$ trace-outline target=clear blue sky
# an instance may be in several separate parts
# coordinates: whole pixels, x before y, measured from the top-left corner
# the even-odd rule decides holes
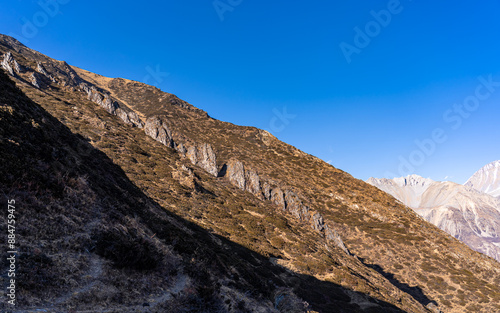
[[[269,130],[279,138],[344,170],[361,179],[413,173],[439,180],[446,179],[462,183],[480,167],[500,158],[499,134],[500,86],[480,87],[479,76],[500,82],[500,1],[487,0],[479,2],[461,1],[443,3],[427,0],[375,1],[276,1],[220,0],[218,13],[212,0],[156,1],[92,1],[58,0],[58,9],[52,5],[43,9],[37,1],[3,1],[0,11],[0,33],[16,35],[26,45],[50,56],[103,75],[156,83],[162,90],[173,93],[206,111],[215,118],[241,125],[249,125]],[[349,64],[341,48],[349,45],[354,49]],[[414,140],[434,141],[435,147],[420,148]],[[465,100],[470,111],[448,111]],[[291,117],[284,124],[276,115],[285,109]],[[381,15],[381,23],[371,14],[372,10],[393,12]],[[439,128],[445,133],[433,139],[432,132]],[[355,42],[356,27],[365,33]],[[156,81],[150,72],[158,69],[160,77]],[[401,157],[411,164],[401,168]],[[477,87],[481,100],[474,102]],[[365,37],[367,25],[371,37]],[[37,29],[28,28],[31,22]]]

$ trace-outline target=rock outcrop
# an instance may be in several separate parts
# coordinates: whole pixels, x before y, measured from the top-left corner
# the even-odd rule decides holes
[[[216,159],[216,155],[211,145],[206,143],[180,142],[180,138],[174,139],[173,132],[169,129],[166,117],[155,116],[147,118],[144,128],[146,134],[155,140],[170,148],[177,150],[181,156],[189,159],[192,164],[200,167],[213,176],[218,176],[218,173]]]
[[[323,234],[326,239],[347,253],[349,253],[342,240],[336,231],[326,224],[322,215],[318,212],[312,212],[308,206],[304,204],[300,198],[291,188],[283,187],[272,187],[271,183],[262,180],[256,171],[250,168],[246,168],[242,162],[236,159],[231,159],[224,166],[224,172],[219,176],[224,176],[234,185],[240,189],[251,193],[259,198],[271,201],[280,209],[288,212],[297,219],[310,224],[313,229]]]
[[[172,137],[171,132],[165,123],[157,116],[154,116],[147,119],[144,128],[145,133],[152,138],[157,141],[158,141],[166,146],[172,148],[176,148]]]
[[[94,86],[88,84],[82,81],[79,85],[79,89],[83,92],[87,94],[87,99],[97,104],[109,113],[118,117],[124,122],[129,125],[134,126],[139,128],[143,128],[144,124],[138,115],[133,111],[127,108],[120,106],[121,105],[107,94],[103,94]]]
[[[39,89],[40,89],[40,84],[36,76],[36,73],[34,72],[32,72],[29,77],[30,77],[31,84],[35,87]]]
[[[12,55],[10,52],[3,54],[3,60],[1,63],[2,68],[8,72],[11,76],[14,76],[14,71],[11,64],[13,59]]]
[[[4,70],[6,70],[12,77],[13,75],[22,73],[24,70],[14,58],[11,52],[8,52],[3,55],[3,59],[1,63],[0,64]]]
[[[37,71],[42,74],[53,82],[55,83],[56,81],[54,77],[48,73],[41,63],[39,61],[37,64]]]
[[[210,174],[214,176],[218,176],[218,173],[216,161],[216,155],[211,145],[206,143],[199,143],[201,144],[196,144],[188,147],[187,149],[186,156],[190,159],[191,163],[198,166],[202,168]]]
[[[233,159],[231,159],[227,165],[226,174],[226,176],[232,184],[236,186],[240,189],[242,190],[246,190],[246,180],[245,171],[243,163],[237,160]]]
[[[127,111],[123,110],[120,106],[116,110],[116,115],[124,122],[129,125],[139,127],[137,128],[142,128],[144,124],[138,115],[138,114],[132,111]]]

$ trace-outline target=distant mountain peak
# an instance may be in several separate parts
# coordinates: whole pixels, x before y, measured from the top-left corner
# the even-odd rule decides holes
[[[473,188],[477,190],[491,195],[495,197],[500,197],[500,160],[489,163],[475,173],[465,184],[467,186]]]
[[[370,177],[367,182],[373,185],[394,185],[403,187],[404,186],[428,186],[436,182],[429,178],[425,178],[416,174],[412,174],[405,177],[400,177],[391,179],[381,178],[382,179]]]
[[[421,176],[415,174],[409,175],[406,177],[396,178],[393,180],[399,184],[406,186],[424,186],[429,185],[435,182],[435,181],[429,178],[425,178]]]

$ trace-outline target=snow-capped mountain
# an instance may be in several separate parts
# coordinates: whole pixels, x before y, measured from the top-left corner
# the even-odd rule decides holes
[[[500,261],[500,200],[491,195],[476,190],[470,187],[450,182],[438,182],[415,175],[392,179],[382,179],[370,178],[367,182],[390,194],[414,210],[425,219],[476,250],[486,254]]]
[[[467,181],[465,185],[473,188],[477,190],[491,195],[495,197],[500,197],[500,161],[495,161],[485,166],[478,171]]]

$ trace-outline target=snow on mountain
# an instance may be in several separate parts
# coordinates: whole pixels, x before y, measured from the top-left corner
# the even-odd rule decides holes
[[[500,161],[495,161],[485,166],[478,171],[467,181],[465,185],[473,188],[477,190],[491,195],[495,197],[500,197]]]
[[[500,200],[488,194],[480,192],[470,187],[450,182],[438,182],[415,175],[392,179],[383,179],[369,178],[367,182],[390,194],[414,210],[425,219],[451,235],[467,244],[472,248],[488,255],[500,261]]]

